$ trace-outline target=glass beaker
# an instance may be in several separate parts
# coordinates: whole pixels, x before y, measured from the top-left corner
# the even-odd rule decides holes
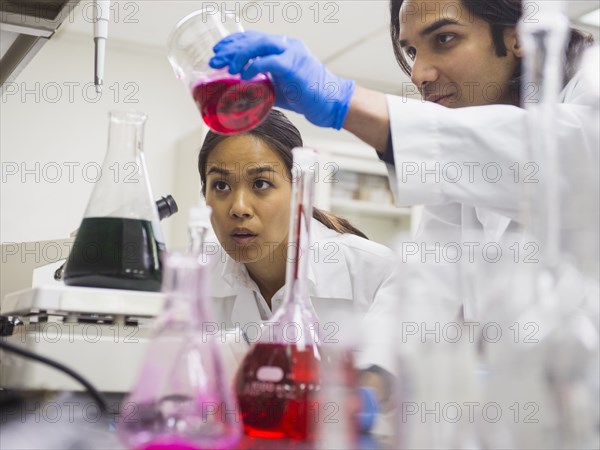
[[[209,266],[200,263],[197,254],[170,253],[166,255],[163,291],[166,297],[164,309],[156,325],[138,381],[122,405],[119,427],[119,437],[131,449],[137,450],[196,449],[233,449],[242,435],[236,404],[226,376],[215,335],[205,332],[215,323],[211,312],[209,290]]]
[[[319,347],[321,355],[321,375],[319,389],[316,394],[318,410],[310,418],[316,422],[316,441],[315,448],[324,449],[363,448],[359,443],[359,432],[362,422],[362,404],[361,395],[358,390],[359,382],[359,372],[356,368],[355,356],[358,352],[359,342],[356,338],[364,325],[359,322],[358,317],[353,309],[338,309],[330,315],[326,312],[320,316],[320,327],[323,331],[320,335]]]
[[[110,112],[108,149],[67,262],[63,278],[67,285],[151,291],[160,291],[162,276],[161,256],[165,248],[156,205],[153,198],[147,174],[143,151],[143,132],[147,115],[137,112]]]
[[[315,331],[317,318],[309,298],[308,273],[310,238],[310,226],[313,208],[314,188],[314,172],[310,170],[316,161],[316,152],[310,149],[296,148],[292,151],[294,157],[291,211],[284,300],[281,306],[270,320],[263,324],[261,335],[248,351],[237,372],[234,382],[246,434],[252,437],[267,438],[288,438],[300,440],[313,440],[317,426],[313,416],[318,413],[318,405],[315,396],[320,384],[320,354],[318,335]]]
[[[191,93],[204,121],[213,131],[223,134],[232,134],[246,131],[253,128],[262,122],[272,108],[275,98],[273,86],[269,74],[261,73],[246,81],[241,79],[240,75],[229,75],[227,67],[220,69],[214,69],[209,66],[209,61],[213,55],[213,47],[223,38],[232,33],[244,31],[239,18],[233,13],[211,8],[206,8],[189,14],[179,21],[169,36],[167,44],[168,58],[178,79],[182,80]]]
[[[523,76],[524,86],[535,87],[536,97],[524,103],[527,113],[527,127],[523,136],[529,148],[528,160],[536,164],[536,181],[526,185],[522,215],[525,231],[520,232],[527,247],[519,245],[517,239],[507,239],[511,249],[527,248],[536,250],[521,261],[515,252],[500,268],[493,267],[498,287],[509,278],[511,283],[486,302],[496,308],[482,310],[503,328],[509,330],[508,338],[484,347],[489,372],[484,391],[486,404],[504,401],[512,410],[510,416],[492,425],[483,421],[481,433],[483,448],[597,448],[599,440],[598,425],[598,394],[599,342],[596,315],[590,316],[586,306],[590,297],[598,302],[598,277],[589,277],[587,246],[593,246],[597,239],[597,228],[590,230],[587,215],[597,209],[597,195],[593,203],[596,170],[588,171],[594,163],[565,153],[558,138],[564,125],[558,126],[565,78],[565,56],[569,41],[570,27],[565,11],[566,2],[558,1],[548,2],[525,2],[523,8],[535,3],[538,21],[522,20],[518,27],[520,43],[524,53]],[[572,236],[584,236],[583,242],[572,241]],[[510,276],[509,269],[518,276]],[[486,289],[491,284],[488,276]]]

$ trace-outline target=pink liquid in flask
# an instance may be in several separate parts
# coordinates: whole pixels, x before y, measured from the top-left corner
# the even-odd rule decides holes
[[[182,436],[172,435],[165,435],[163,436],[159,436],[144,444],[138,447],[137,450],[230,450],[236,448],[240,440],[238,436],[232,436],[221,439],[208,439],[203,442]]]
[[[208,82],[200,82],[193,87],[193,96],[196,103],[206,124],[214,131],[223,134],[232,134],[247,131],[255,127],[264,119],[271,109],[274,103],[275,97],[272,83],[266,75],[260,74],[248,81],[232,78],[224,78]]]
[[[156,440],[149,443],[143,446],[141,450],[210,450],[208,449],[203,449],[197,445],[182,438],[171,437],[160,440]]]
[[[318,419],[318,404],[316,398],[320,383],[318,354],[315,355],[313,346],[307,346],[301,351],[297,345],[279,344],[265,344],[259,343],[249,351],[237,372],[235,383],[235,387],[243,421],[245,433],[251,437],[262,438],[313,440]]]

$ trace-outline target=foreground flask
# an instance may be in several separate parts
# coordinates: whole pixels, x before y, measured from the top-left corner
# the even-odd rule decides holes
[[[519,27],[522,48],[525,52],[524,67],[525,86],[534,86],[537,97],[525,102],[527,113],[529,157],[536,167],[536,182],[528,184],[523,222],[531,232],[522,240],[530,246],[535,244],[536,253],[533,259],[511,263],[516,276],[529,272],[528,278],[517,283],[518,278],[501,274],[504,285],[509,278],[511,287],[504,288],[501,298],[490,299],[489,306],[497,304],[494,321],[513,334],[510,338],[486,347],[491,375],[486,386],[486,405],[499,398],[510,403],[511,415],[492,425],[483,422],[483,448],[598,448],[600,441],[599,379],[600,337],[598,333],[598,274],[589,268],[595,265],[589,258],[598,244],[598,227],[590,228],[598,214],[598,188],[597,161],[566,157],[558,139],[560,102],[560,93],[564,82],[565,54],[569,39],[569,21],[564,13],[566,1],[534,2],[539,20],[522,22]],[[584,242],[578,242],[578,235],[585,237]],[[588,134],[591,149],[593,135]],[[569,189],[565,189],[565,180],[569,180]]]
[[[294,162],[292,200],[284,301],[271,320],[263,325],[260,337],[252,346],[240,365],[234,382],[246,434],[253,437],[272,438],[313,439],[316,426],[315,416],[319,413],[315,397],[320,385],[320,353],[318,335],[314,332],[317,319],[310,303],[307,276],[309,259],[310,229],[314,191],[314,176],[310,168],[316,161],[316,151],[297,147],[293,150]]]
[[[133,112],[110,112],[108,149],[79,229],[65,269],[64,280],[67,285],[151,291],[160,291],[162,278],[161,259],[164,247],[157,209],[152,196],[143,154],[143,134],[146,114]]]
[[[241,438],[241,428],[233,395],[229,388],[218,347],[213,335],[204,332],[214,325],[210,303],[207,265],[200,262],[197,254],[192,253],[184,254],[173,253],[166,256],[163,288],[166,298],[165,308],[159,319],[137,382],[122,406],[118,435],[128,448],[137,450],[198,449],[232,449]]]

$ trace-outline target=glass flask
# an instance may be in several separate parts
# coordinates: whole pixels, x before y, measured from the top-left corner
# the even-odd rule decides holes
[[[64,279],[66,285],[150,291],[160,291],[162,274],[161,256],[165,249],[157,208],[152,196],[143,153],[143,132],[147,115],[137,112],[110,112],[108,148],[65,268]]]
[[[328,317],[327,311],[320,317],[321,329],[330,331],[320,334],[319,348],[321,356],[321,374],[319,390],[317,395],[319,408],[316,413],[310,416],[316,420],[316,443],[315,448],[324,449],[360,448],[359,442],[360,414],[362,405],[361,396],[358,390],[359,382],[359,373],[356,369],[356,356],[358,352],[358,342],[356,338],[362,328],[357,316],[353,310],[336,309],[334,317]],[[336,329],[333,334],[330,329]]]
[[[158,319],[145,361],[135,386],[123,403],[119,426],[119,437],[131,449],[139,450],[204,449],[229,449],[236,445],[242,434],[238,411],[226,377],[218,347],[213,335],[205,331],[214,324],[211,312],[209,292],[209,270],[207,265],[199,263],[198,254],[168,253],[165,259],[165,272],[163,288],[166,297],[164,311]]]
[[[220,69],[213,69],[208,64],[213,54],[212,48],[223,38],[232,33],[244,31],[239,16],[234,13],[212,7],[193,12],[179,21],[171,33],[167,43],[168,57],[177,78],[182,80],[191,93],[204,121],[213,131],[223,134],[232,134],[247,131],[261,123],[274,105],[275,97],[272,81],[267,73],[260,73],[250,80],[242,80],[239,74],[233,75],[229,74],[227,67]]]
[[[589,172],[592,162],[565,158],[566,149],[559,147],[557,120],[565,68],[564,57],[569,35],[569,24],[564,12],[564,1],[536,2],[538,20],[520,23],[520,38],[525,54],[525,89],[533,87],[540,96],[524,105],[528,112],[527,136],[531,160],[539,167],[538,182],[529,184],[523,224],[527,227],[523,241],[536,250],[532,260],[515,262],[505,269],[527,274],[527,279],[514,277],[496,302],[497,315],[489,317],[499,323],[509,336],[494,345],[487,345],[486,356],[489,362],[490,376],[485,389],[487,402],[496,401],[511,412],[495,424],[483,424],[482,439],[486,448],[597,448],[600,441],[598,422],[599,341],[597,316],[587,308],[587,304],[598,303],[598,274],[590,276],[588,249],[572,239],[575,235],[585,235],[586,247],[598,246],[598,228],[589,228],[598,209],[597,175]],[[566,188],[565,177],[571,185]]]
[[[569,38],[569,21],[564,13],[566,2],[554,1],[545,4],[541,10],[540,23],[523,23],[523,43],[526,54],[526,77],[540,89],[540,101],[536,104],[526,105],[531,119],[530,147],[532,159],[540,164],[540,182],[532,187],[532,229],[540,244],[540,263],[537,268],[534,286],[535,303],[525,314],[529,321],[537,320],[541,325],[539,344],[534,348],[542,365],[538,387],[544,389],[544,403],[539,404],[543,418],[547,416],[549,445],[565,448],[597,448],[600,441],[598,415],[599,346],[598,323],[585,304],[598,303],[598,237],[597,218],[599,209],[597,159],[592,158],[588,161],[569,158],[569,164],[564,164],[557,138],[557,106],[564,76],[565,54]],[[559,180],[563,179],[564,173],[575,185],[565,194]],[[533,352],[530,348],[528,354],[521,353],[523,358],[532,358]]]
[[[395,327],[392,337],[395,347],[394,390],[393,394],[394,410],[393,448],[412,449],[428,449],[451,448],[456,449],[479,448],[474,441],[475,405],[480,405],[475,377],[476,358],[474,336],[478,324],[464,320],[461,307],[465,295],[460,273],[461,267],[452,256],[440,256],[456,242],[454,230],[448,233],[436,230],[437,240],[433,243],[405,232],[398,233],[395,242],[395,248],[402,262],[400,267],[401,279],[396,303],[387,307],[389,319]]]
[[[202,202],[197,206],[190,208],[188,218],[189,248],[189,252],[199,257],[199,262],[203,264],[208,262],[206,253],[204,247],[207,235],[211,227],[211,221],[212,208],[203,202]]]
[[[319,411],[315,395],[320,385],[320,365],[321,359],[318,336],[315,332],[317,318],[309,298],[308,273],[310,237],[310,226],[313,208],[314,188],[314,173],[309,169],[316,161],[317,154],[313,149],[295,148],[293,152],[294,161],[292,183],[292,195],[284,301],[270,321],[262,324],[260,337],[251,346],[237,371],[234,384],[246,434],[252,437],[267,438],[289,438],[299,440],[314,440],[316,425],[314,415]]]

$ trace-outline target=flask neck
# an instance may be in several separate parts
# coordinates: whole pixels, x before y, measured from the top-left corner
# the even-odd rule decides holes
[[[556,106],[559,102],[559,95],[563,85],[566,49],[569,35],[569,21],[562,11],[564,6],[562,0],[541,5],[540,14],[544,17],[539,21],[524,21],[520,25],[520,33],[525,55],[524,63],[525,71],[524,95],[527,89],[535,88],[535,98],[529,98],[525,95],[524,106],[528,110],[531,130],[528,136],[530,157],[539,170],[539,180],[527,185],[528,192],[527,216],[533,233],[540,244],[543,267],[553,272],[557,272],[560,265],[561,196],[559,178],[559,151],[556,130]]]
[[[189,227],[189,233],[190,237],[189,250],[191,254],[197,256],[197,257],[202,255],[204,245],[207,233],[207,229],[203,227]]]
[[[208,234],[211,226],[210,223],[212,211],[211,207],[207,205],[202,200],[201,205],[190,208],[188,222],[189,244],[188,252],[197,257],[200,262],[206,262],[205,245]]]
[[[209,296],[207,268],[199,264],[196,257],[190,254],[171,253],[167,257],[164,271],[163,290],[166,297],[165,310],[163,317],[163,328],[173,328],[191,331],[201,329],[202,324],[211,320],[210,311],[205,306]]]
[[[292,189],[292,195],[287,258],[286,277],[284,297],[284,305],[307,303],[309,294],[308,287],[308,274],[310,258],[311,222],[313,211],[314,187],[314,173],[307,168],[297,167],[293,178]]]
[[[160,227],[157,206],[154,200],[147,172],[143,152],[143,137],[146,115],[142,113],[132,112],[111,111],[109,117],[108,145],[102,167],[98,172],[93,191],[86,210],[85,217],[108,217],[141,220],[151,223],[155,239],[159,242],[164,242]]]
[[[138,157],[143,154],[143,138],[146,115],[141,113],[127,112],[111,112],[110,116],[107,159],[116,160],[125,160],[136,161]]]
[[[286,277],[283,303],[269,322],[273,324],[273,333],[265,333],[263,339],[267,341],[296,346],[299,350],[320,343],[315,328],[317,321],[317,316],[310,302],[308,280],[311,221],[313,210],[314,186],[314,163],[316,163],[316,153],[313,149],[301,148],[293,149],[294,164],[292,170],[292,193],[287,256]]]

